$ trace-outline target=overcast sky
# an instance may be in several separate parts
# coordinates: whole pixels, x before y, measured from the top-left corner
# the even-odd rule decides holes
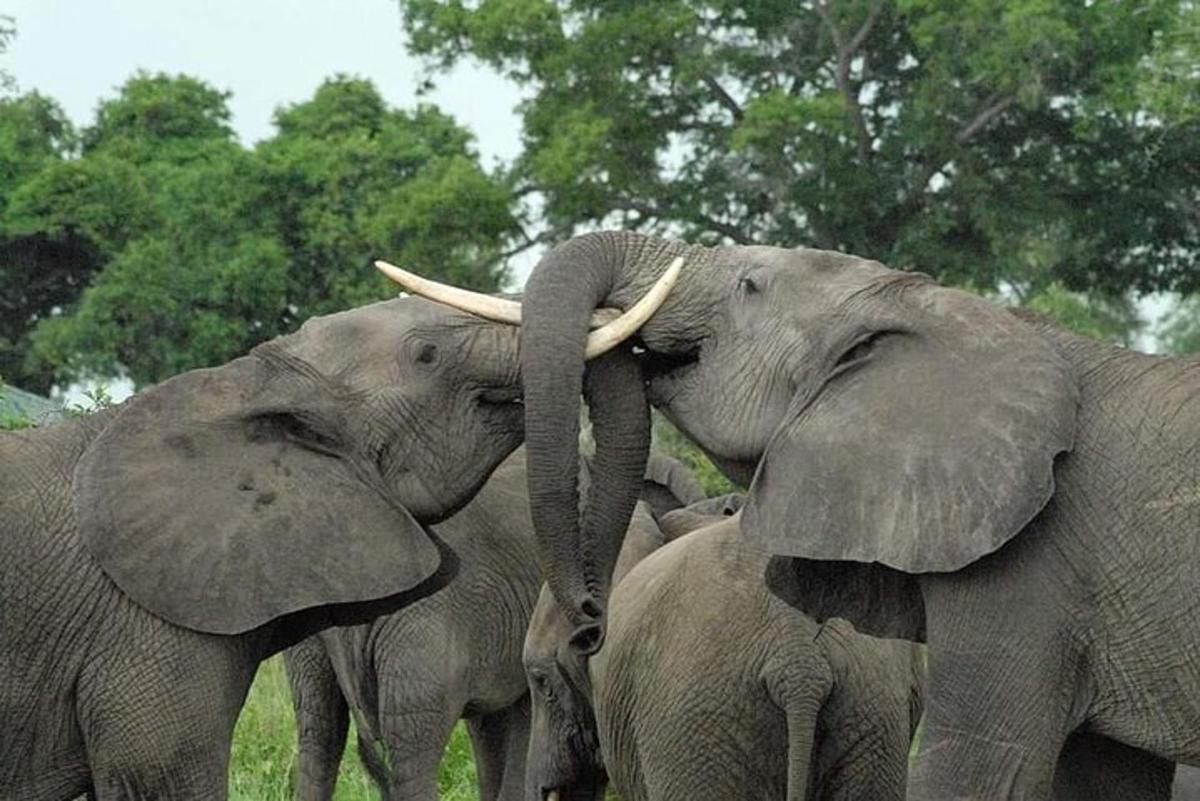
[[[0,0],[0,13],[16,19],[17,37],[0,64],[15,76],[21,90],[37,90],[58,100],[77,124],[90,123],[98,100],[115,95],[116,88],[139,69],[191,74],[233,94],[230,102],[235,130],[247,145],[272,135],[271,118],[276,106],[308,99],[323,79],[339,72],[370,78],[392,105],[405,107],[417,102],[416,90],[422,74],[420,60],[406,54],[396,0]],[[516,87],[491,72],[466,65],[444,80],[429,98],[474,131],[486,165],[515,156],[519,147],[519,124],[512,110],[518,100]]]

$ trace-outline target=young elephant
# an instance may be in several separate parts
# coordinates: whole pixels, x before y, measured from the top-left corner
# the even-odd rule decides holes
[[[712,525],[667,544],[655,522],[639,508],[617,562],[606,643],[586,665],[567,641],[570,624],[544,588],[526,639],[524,659],[533,695],[533,719],[526,798],[600,799],[608,776],[626,801],[721,799],[903,799],[909,740],[920,714],[919,692],[921,661],[918,645],[861,636],[842,620],[818,625],[768,594],[761,577],[768,557],[742,540],[737,519],[716,517],[737,512],[739,497],[713,500],[663,517],[663,529],[671,538],[706,522]]]
[[[118,408],[44,429],[0,435],[0,799],[60,801],[86,792],[94,799],[224,799],[232,728],[260,660],[328,625],[360,622],[397,609],[444,587],[456,571],[455,555],[426,528],[466,502],[522,438],[515,328],[487,323],[411,298],[389,301],[308,321],[297,333],[276,339],[221,367],[185,373],[139,394]]]
[[[465,718],[475,756],[481,801],[516,801],[522,797],[529,723],[529,702],[520,651],[540,584],[529,510],[524,451],[519,449],[497,469],[484,487],[465,508],[433,530],[460,558],[459,574],[447,588],[400,611],[359,626],[328,629],[284,652],[298,724],[299,750],[297,797],[303,801],[331,800],[348,729],[349,708],[354,709],[362,759],[385,799],[436,799],[438,765],[455,721]],[[704,497],[698,483],[677,460],[651,453],[641,494],[660,515]]]

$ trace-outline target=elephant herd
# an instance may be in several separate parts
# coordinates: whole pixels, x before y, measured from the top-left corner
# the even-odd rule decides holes
[[[519,303],[436,285],[381,266],[419,294],[319,318],[222,366],[184,373],[98,414],[37,430],[0,434],[0,800],[225,799],[232,729],[260,662],[283,651],[298,720],[297,796],[330,799],[352,711],[367,769],[388,799],[435,797],[437,764],[454,722],[466,719],[483,799],[599,800],[610,783],[625,799],[1171,799],[1200,798],[1188,765],[1200,765],[1200,361],[1142,355],[1068,333],[1051,322],[868,260],[827,251],[738,246],[706,248],[619,231],[569,239],[540,261]],[[654,406],[747,493],[706,500],[681,465],[650,451],[649,409]],[[595,454],[580,461],[580,397],[591,420]]]

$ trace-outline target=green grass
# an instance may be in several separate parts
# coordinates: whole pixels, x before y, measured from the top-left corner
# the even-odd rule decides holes
[[[236,727],[231,756],[229,801],[290,801],[293,797],[293,787],[296,762],[296,736],[292,708],[281,658],[275,657],[261,665]],[[478,798],[475,770],[468,737],[461,723],[455,729],[442,762],[439,779],[439,798],[454,801],[474,801]],[[338,779],[335,801],[374,801],[380,797],[361,765],[357,752],[357,738],[351,730]]]

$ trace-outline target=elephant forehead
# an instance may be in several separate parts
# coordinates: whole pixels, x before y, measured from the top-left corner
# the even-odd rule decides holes
[[[417,298],[396,298],[341,312],[311,318],[295,333],[285,338],[281,344],[291,355],[323,370],[342,372],[362,364],[375,365],[394,356],[404,340],[422,330],[431,335],[438,331],[451,332],[478,324],[475,319],[435,303]]]

